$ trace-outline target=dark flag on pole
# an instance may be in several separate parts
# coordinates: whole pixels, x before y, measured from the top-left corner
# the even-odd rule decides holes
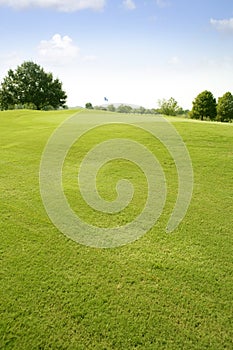
[[[108,102],[108,98],[106,97],[104,97],[104,101]]]

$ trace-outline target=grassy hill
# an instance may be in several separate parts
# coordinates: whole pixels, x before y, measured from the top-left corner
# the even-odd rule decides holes
[[[177,191],[177,178],[175,165],[169,154],[161,144],[145,133],[130,127],[112,124],[84,136],[78,144],[74,144],[64,164],[64,190],[74,211],[87,221],[105,228],[127,223],[141,211],[141,204],[145,202],[146,182],[138,168],[127,162],[117,160],[115,165],[108,164],[99,172],[98,185],[103,197],[110,200],[114,198],[114,187],[117,179],[122,176],[130,178],[135,186],[135,195],[131,205],[119,214],[100,213],[88,207],[82,199],[77,186],[77,168],[82,158],[94,144],[112,137],[126,137],[140,141],[157,156],[166,176],[168,188],[167,200],[163,213],[155,226],[139,240],[119,248],[105,249],[93,248],[78,244],[64,236],[51,222],[46,213],[40,196],[39,173],[41,157],[48,139],[57,126],[74,113],[74,110],[53,112],[21,111],[0,112],[0,177],[1,199],[0,203],[1,223],[1,292],[0,349],[53,349],[96,350],[167,349],[233,349],[232,321],[233,227],[232,214],[233,192],[233,125],[188,121],[178,118],[170,119],[185,142],[192,160],[194,175],[194,191],[190,207],[183,221],[173,233],[167,234],[164,229],[176,199]],[[142,116],[141,123],[153,123],[151,117]],[[114,114],[109,113],[110,122]]]

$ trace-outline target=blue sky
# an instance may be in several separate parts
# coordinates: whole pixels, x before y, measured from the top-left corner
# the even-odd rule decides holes
[[[158,99],[174,97],[183,108],[191,108],[193,100],[197,94],[206,89],[211,90],[217,99],[227,91],[233,92],[233,1],[227,0],[79,0],[0,0],[0,27],[1,39],[0,62],[0,81],[6,75],[9,68],[15,68],[25,60],[32,60],[43,66],[45,70],[50,71],[63,82],[63,86],[68,95],[69,106],[82,105],[90,101],[95,105],[104,103],[104,96],[108,97],[110,103],[131,103],[145,106],[149,108],[156,107]]]

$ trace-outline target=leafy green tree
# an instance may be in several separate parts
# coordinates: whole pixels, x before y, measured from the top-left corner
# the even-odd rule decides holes
[[[141,114],[145,114],[146,110],[143,106],[140,106],[138,109],[138,113]]]
[[[85,104],[85,108],[88,109],[93,109],[92,103],[89,102]]]
[[[221,121],[222,122],[229,122],[233,120],[233,96],[230,92],[226,92],[223,96],[218,99],[217,112],[217,120]]]
[[[25,108],[29,106],[38,110],[47,109],[50,105],[53,109],[57,109],[60,107],[65,107],[67,97],[65,92],[62,89],[62,83],[57,79],[53,79],[52,73],[46,73],[42,67],[33,62],[28,61],[17,67],[17,68],[14,72],[11,68],[1,84],[0,93],[0,99],[1,109],[5,110],[15,108],[19,105]]]
[[[109,104],[111,105],[108,105],[107,109],[109,110],[107,111],[113,112],[117,111],[116,110],[115,106],[113,104]]]
[[[160,113],[166,115],[174,116],[178,114],[180,114],[181,110],[182,110],[181,107],[178,106],[178,102],[172,97],[170,99],[166,100],[167,99],[158,100],[158,104]]]
[[[17,103],[16,98],[16,93],[15,89],[16,89],[14,82],[14,72],[11,70],[8,71],[8,76],[6,76],[2,84],[1,83],[0,94],[0,101],[1,109],[3,110],[7,109],[11,108],[10,109],[14,108],[14,104],[19,104],[19,102]]]
[[[119,113],[131,113],[133,109],[131,106],[121,104],[120,107],[119,105],[116,111]]]
[[[216,106],[216,100],[213,95],[210,91],[205,90],[197,96],[193,102],[193,107],[191,112],[190,113],[191,118],[200,119],[202,120],[207,119],[213,120],[215,119],[217,114]]]

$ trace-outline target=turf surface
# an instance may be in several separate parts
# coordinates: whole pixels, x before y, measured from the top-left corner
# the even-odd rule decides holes
[[[140,210],[140,206],[145,200],[146,183],[138,168],[121,160],[103,167],[98,177],[99,192],[107,199],[115,198],[112,188],[120,176],[130,177],[135,186],[135,196],[131,205],[120,214],[113,215],[97,213],[86,205],[78,192],[76,180],[78,164],[92,144],[116,135],[139,140],[155,152],[163,167],[167,178],[168,194],[165,209],[156,225],[140,239],[126,246],[110,249],[97,249],[80,245],[66,237],[54,227],[46,214],[40,195],[39,182],[39,169],[42,152],[49,137],[58,125],[74,112],[70,111],[53,112],[11,111],[0,113],[0,177],[1,199],[0,203],[1,221],[1,291],[0,348],[5,349],[70,349],[79,350],[146,349],[233,349],[232,319],[233,223],[232,217],[233,201],[233,125],[188,121],[175,118],[171,120],[185,142],[192,160],[195,179],[192,201],[186,216],[176,231],[171,234],[165,234],[164,229],[175,202],[177,191],[177,179],[175,165],[165,148],[146,134],[131,128],[114,125],[102,127],[100,132],[87,134],[70,151],[64,164],[64,188],[72,207],[82,218],[100,226],[108,227],[129,222]],[[106,176],[112,177],[112,182],[106,181]],[[147,116],[141,123],[147,123]]]

